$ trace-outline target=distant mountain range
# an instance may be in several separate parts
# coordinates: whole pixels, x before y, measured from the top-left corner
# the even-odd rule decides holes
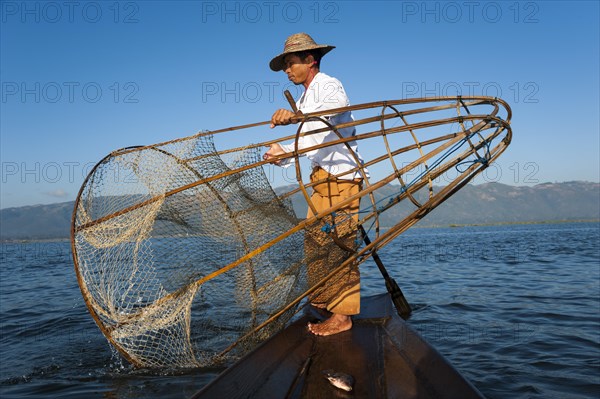
[[[505,185],[498,183],[489,183],[478,185],[468,185],[420,221],[418,226],[442,226],[472,224],[486,224],[552,221],[600,220],[600,184],[585,182],[566,182],[564,183],[545,183],[530,187]],[[0,240],[27,240],[68,238],[70,234],[70,224],[73,207],[73,201],[61,203],[0,209]],[[383,213],[380,220],[383,227],[392,225],[414,209],[413,205],[407,200]],[[306,205],[301,195],[296,195],[292,200],[296,213],[301,216],[306,214]],[[379,199],[399,193],[399,185],[389,185],[378,191]],[[289,191],[290,187],[278,187],[275,192]],[[425,200],[426,192],[420,192],[418,196]]]

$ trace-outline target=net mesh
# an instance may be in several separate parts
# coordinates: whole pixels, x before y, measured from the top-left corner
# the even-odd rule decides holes
[[[127,360],[140,367],[199,367],[225,360],[224,355],[238,357],[284,326],[297,310],[301,299],[309,294],[314,302],[330,302],[332,293],[358,271],[358,265],[429,212],[495,159],[510,141],[509,135],[494,147],[490,145],[504,131],[510,132],[508,122],[497,117],[498,99],[472,99],[467,108],[464,98],[454,98],[434,107],[415,108],[418,101],[398,101],[397,106],[408,104],[412,109],[400,111],[387,102],[356,109],[374,110],[378,116],[356,121],[357,127],[375,124],[375,129],[356,134],[356,140],[377,140],[376,151],[359,168],[365,179],[359,195],[363,200],[360,212],[352,213],[334,207],[318,216],[299,219],[292,205],[292,199],[310,207],[311,184],[297,171],[298,186],[278,196],[269,183],[262,158],[265,143],[217,151],[214,131],[151,146],[115,151],[97,164],[84,183],[75,204],[72,232],[73,253],[79,284],[88,308],[105,335]],[[401,202],[411,202],[413,208],[395,217],[395,222],[380,234],[379,216]],[[357,239],[357,225],[375,229],[373,244],[360,249],[361,240]],[[478,106],[488,106],[487,112],[463,120],[459,108],[473,110]],[[432,181],[452,171],[451,183],[441,189],[435,189]],[[382,163],[388,172],[370,180],[362,167],[368,166],[372,177]],[[344,142],[331,139],[330,146]],[[390,184],[398,183],[390,195]],[[409,124],[407,114],[415,121]]]
[[[271,188],[261,168],[251,168],[243,172],[229,175],[166,197],[165,193],[205,178],[210,178],[259,161],[260,154],[257,148],[236,152],[226,161],[216,153],[211,135],[166,146],[111,156],[100,165],[82,193],[77,212],[76,226],[86,226],[75,236],[81,276],[91,303],[111,339],[127,353],[135,363],[150,367],[176,366],[189,367],[209,363],[222,345],[213,345],[215,354],[205,347],[198,351],[194,344],[199,339],[191,333],[218,330],[218,339],[224,343],[232,341],[260,323],[275,310],[279,310],[289,297],[297,296],[304,287],[300,283],[303,233],[299,232],[283,239],[275,249],[264,251],[240,265],[234,274],[200,285],[195,282],[296,226],[297,220],[289,202],[278,198]],[[193,306],[212,308],[212,312],[202,311],[200,315],[212,314],[210,318],[190,319]],[[134,208],[106,220],[101,219],[129,208]],[[231,313],[239,315],[235,320],[230,320]],[[269,327],[262,334],[270,334]],[[206,338],[215,339],[215,333]]]

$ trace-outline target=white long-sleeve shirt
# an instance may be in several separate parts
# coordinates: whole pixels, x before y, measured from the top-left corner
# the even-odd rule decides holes
[[[296,103],[298,109],[304,113],[308,113],[349,106],[349,100],[340,81],[323,73],[319,72],[314,77],[308,87]],[[344,143],[342,143],[306,152],[305,154],[311,162],[313,168],[319,166],[332,175],[339,175],[357,167],[355,159]],[[298,149],[305,149],[325,142],[339,140],[338,135],[332,131],[324,132],[300,136],[298,142]],[[353,121],[352,113],[348,111],[342,113],[323,116],[332,126]],[[300,132],[304,133],[328,126],[317,120],[304,123]],[[355,127],[346,127],[338,130],[342,137],[350,137],[355,136]],[[364,177],[358,171],[339,176],[340,179],[348,180]],[[357,141],[351,141],[347,143],[362,164],[363,160],[358,153]],[[280,145],[285,152],[293,152],[295,148],[295,143]],[[290,158],[279,164],[284,167],[290,166],[294,162],[294,158]]]

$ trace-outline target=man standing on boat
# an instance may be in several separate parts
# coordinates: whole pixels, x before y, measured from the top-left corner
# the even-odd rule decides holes
[[[290,81],[297,85],[303,85],[305,90],[296,104],[299,111],[309,113],[349,106],[349,100],[340,81],[320,72],[321,57],[336,47],[327,45],[318,45],[308,34],[298,33],[287,38],[283,52],[271,60],[270,67],[273,71],[284,71]],[[311,162],[312,172],[310,177],[313,191],[310,199],[318,215],[361,191],[363,177],[357,162],[362,163],[355,141],[350,141],[347,145],[343,143],[308,151],[304,153]],[[334,216],[324,212],[325,229],[318,222],[306,232],[305,247],[309,284],[315,284],[343,262],[356,248],[356,227],[360,200],[356,199],[336,211]],[[360,313],[360,277],[357,264],[352,264],[335,275],[309,298],[313,306],[327,310],[331,315],[326,321],[317,324],[309,323],[308,328],[314,335],[330,335],[349,330],[352,326],[351,316]],[[301,133],[354,121],[350,111],[321,117],[328,123],[317,120],[306,121],[302,128]],[[298,149],[303,150],[325,142],[339,140],[339,135],[329,130],[321,133],[301,135],[298,140]],[[295,143],[285,144],[274,143],[264,155],[264,159],[295,152]],[[290,124],[295,113],[286,109],[279,109],[272,116],[271,127]],[[355,127],[337,129],[342,138],[355,136]],[[275,164],[286,167],[294,162],[294,157],[283,160],[273,160]],[[313,212],[309,206],[307,218],[314,217]]]

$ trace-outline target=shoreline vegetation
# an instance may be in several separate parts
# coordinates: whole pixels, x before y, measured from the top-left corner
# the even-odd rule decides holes
[[[557,224],[584,223],[600,223],[600,219],[574,219],[572,220],[565,219],[561,220],[526,221],[497,222],[485,223],[456,224],[456,223],[449,224],[429,225],[419,226],[418,224],[410,228],[412,229],[427,229],[450,228],[481,227],[506,226],[515,225],[534,225]],[[70,237],[58,237],[56,238],[43,238],[21,239],[4,239],[0,240],[0,244],[17,244],[53,242],[70,242]],[[390,228],[389,226],[382,226],[381,229],[386,230]]]
[[[482,227],[493,226],[516,225],[528,225],[551,224],[581,223],[600,223],[600,219],[574,219],[572,220],[565,219],[561,220],[555,220],[533,221],[500,222],[485,223],[465,224],[452,224],[445,226],[426,226],[430,228],[443,227]]]

